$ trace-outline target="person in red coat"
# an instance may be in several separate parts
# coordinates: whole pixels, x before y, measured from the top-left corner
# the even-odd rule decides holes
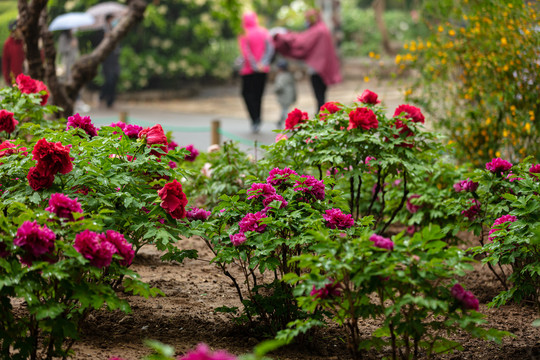
[[[4,79],[7,85],[11,85],[19,74],[23,73],[23,66],[25,58],[24,46],[21,31],[17,26],[17,20],[13,20],[9,24],[10,35],[4,43],[2,55],[2,71]]]

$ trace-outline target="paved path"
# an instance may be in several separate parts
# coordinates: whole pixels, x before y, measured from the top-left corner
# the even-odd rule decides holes
[[[254,147],[255,142],[266,145],[274,142],[276,125],[280,109],[270,84],[266,89],[263,101],[263,122],[260,133],[252,135],[246,109],[240,96],[239,85],[234,85],[215,87],[202,90],[197,96],[169,101],[135,102],[118,102],[113,110],[98,108],[93,108],[84,115],[90,115],[95,124],[104,125],[118,121],[120,112],[127,112],[129,122],[146,127],[159,123],[167,131],[172,131],[173,139],[182,146],[192,144],[201,151],[206,151],[211,142],[210,126],[213,120],[219,119],[222,133],[221,141],[231,140],[239,141],[243,149],[248,151]],[[330,88],[327,94],[327,101],[339,101],[347,104],[352,102],[366,88],[376,92],[391,115],[396,107],[404,102],[402,86],[395,82],[379,82],[371,81],[367,83],[362,80],[349,80]],[[298,82],[298,102],[293,106],[307,112],[312,116],[315,110],[315,102],[309,82],[305,80]]]

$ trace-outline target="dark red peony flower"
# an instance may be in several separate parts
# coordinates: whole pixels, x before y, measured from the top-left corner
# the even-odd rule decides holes
[[[153,144],[164,145],[160,147],[164,152],[168,152],[168,141],[166,136],[160,124],[157,124],[149,128],[142,129],[138,134],[138,138],[146,140],[147,145],[155,145]],[[161,154],[152,149],[151,154],[156,156],[161,157]]]
[[[37,166],[42,173],[48,173],[54,175],[57,173],[66,174],[73,170],[72,158],[69,155],[70,147],[64,146],[59,142],[55,143],[49,142],[45,138],[38,140],[32,152],[33,156],[33,159],[37,161]]]
[[[48,100],[49,96],[49,91],[46,85],[42,82],[38,80],[35,80],[28,76],[23,74],[19,74],[16,79],[16,83],[18,87],[21,92],[26,94],[46,92],[41,94],[41,100],[42,98],[41,104],[42,106],[46,104]]]
[[[45,172],[37,167],[30,167],[27,177],[30,187],[35,191],[43,189],[48,188],[54,183],[55,175],[51,173]]]
[[[360,127],[365,130],[370,130],[368,129],[374,128],[374,129],[378,128],[378,121],[374,112],[370,109],[361,107],[363,108],[357,108],[349,113],[349,125],[346,130],[349,130]]]
[[[178,219],[184,218],[186,216],[186,212],[185,208],[188,202],[187,198],[183,191],[182,186],[176,179],[172,181],[174,182],[167,183],[162,189],[157,192],[162,201],[160,206],[168,212],[173,218]]]
[[[380,103],[380,100],[378,100],[378,95],[370,90],[366,89],[357,99],[359,101],[366,104],[371,104],[375,105]]]
[[[12,133],[15,129],[16,126],[19,122],[13,117],[14,115],[13,113],[3,109],[1,110],[0,111],[0,131],[4,131],[7,133]]]
[[[296,108],[290,112],[285,122],[285,129],[289,130],[293,130],[294,129],[300,124],[306,122],[309,118],[308,114]]]
[[[422,114],[420,109],[414,106],[406,104],[404,104],[397,107],[393,116],[396,117],[400,115],[401,113],[405,113],[404,116],[412,121],[416,123],[419,122],[423,124],[425,119],[423,114]]]

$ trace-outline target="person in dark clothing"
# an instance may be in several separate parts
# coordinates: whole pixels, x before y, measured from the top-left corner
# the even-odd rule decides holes
[[[119,78],[120,70],[119,58],[120,52],[120,48],[117,46],[107,57],[102,64],[102,70],[105,81],[101,89],[100,100],[104,102],[108,108],[112,108],[114,104],[116,96],[116,86]],[[105,17],[106,23],[104,29],[104,37],[109,36],[113,28],[112,21],[114,17],[111,13]]]
[[[9,24],[10,35],[6,40],[3,47],[2,58],[2,71],[5,83],[10,86],[19,74],[23,73],[23,70],[25,58],[25,54],[22,34],[21,30],[17,26],[17,20],[13,20]]]

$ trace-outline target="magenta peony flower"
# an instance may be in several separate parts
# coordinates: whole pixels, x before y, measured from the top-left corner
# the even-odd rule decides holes
[[[249,213],[239,222],[240,230],[243,234],[248,231],[253,231],[263,233],[267,225],[265,224],[260,224],[260,220],[263,218],[267,218],[265,214],[261,212],[255,213]]]
[[[234,234],[229,236],[231,241],[234,246],[238,246],[242,244],[246,241],[246,238],[244,233],[240,232],[241,233]]]
[[[274,201],[281,201],[280,209],[281,208],[285,208],[288,204],[288,203],[281,195],[277,194],[273,194],[268,196],[263,199],[263,204],[265,207],[266,208],[262,211],[265,212],[269,210],[269,205]]]
[[[392,240],[376,234],[372,234],[369,240],[372,241],[374,246],[380,248],[389,250],[393,250],[394,246],[394,244]]]
[[[280,169],[278,168],[274,168],[269,172],[269,176],[267,179],[267,183],[271,184],[271,185],[279,187],[288,181],[290,177],[290,175],[298,175],[295,171],[289,168]]]
[[[132,244],[125,239],[124,235],[118,232],[111,230],[107,230],[105,236],[105,240],[114,246],[116,250],[115,253],[119,254],[123,259],[118,263],[123,266],[127,266],[131,264],[133,260],[135,253]]]
[[[529,170],[530,173],[540,173],[540,164],[535,164],[537,165],[532,165]]]
[[[357,99],[359,101],[366,104],[371,104],[375,105],[380,103],[380,100],[378,100],[378,95],[370,90],[366,89]]]
[[[45,210],[56,214],[59,218],[63,218],[69,221],[75,221],[72,212],[83,213],[81,205],[77,200],[79,198],[72,199],[61,193],[55,193],[51,195],[49,202],[49,206]]]
[[[498,174],[503,173],[501,172],[507,171],[511,169],[513,165],[509,162],[505,160],[499,158],[495,158],[490,162],[486,163],[486,169],[493,173]]]
[[[505,179],[508,180],[510,181],[508,182],[511,182],[523,180],[523,178],[514,176],[513,172],[511,170],[508,175],[507,175]]]
[[[409,197],[406,204],[406,206],[407,210],[411,213],[416,213],[421,207],[421,205],[417,204],[413,204],[411,201],[412,199],[419,198],[422,196],[418,194],[414,194],[410,196]]]
[[[172,169],[174,169],[178,167],[177,163],[173,161],[169,161],[169,167]]]
[[[15,118],[14,120],[14,115],[13,113],[3,109],[1,109],[0,112],[0,132],[4,131],[7,133],[12,133],[15,129],[16,125],[19,123]]]
[[[343,230],[354,226],[354,220],[351,214],[345,214],[340,210],[342,209],[335,208],[331,209],[325,210],[325,214],[323,214],[323,217],[326,221],[326,227],[333,229],[339,229]]]
[[[143,127],[135,124],[126,124],[125,128],[123,130],[126,135],[130,138],[138,138],[139,133],[143,130]]]
[[[174,142],[176,141],[171,141],[168,145],[168,149],[171,150],[177,149],[175,148],[178,147],[178,143]]]
[[[375,114],[371,109],[362,107],[361,108],[357,108],[349,113],[349,125],[346,130],[349,130],[360,127],[364,130],[374,129],[378,128],[378,122],[377,118]]]
[[[213,353],[206,344],[202,343],[197,346],[196,349],[188,352],[183,356],[179,356],[176,360],[238,360],[235,356],[223,350],[219,350]]]
[[[67,126],[66,130],[73,128],[80,128],[83,130],[91,137],[97,136],[97,128],[93,125],[89,116],[85,116],[81,117],[78,113],[74,115],[67,118]]]
[[[112,123],[108,126],[111,127],[118,127],[122,130],[124,131],[127,124],[121,121],[116,122],[118,123]]]
[[[311,296],[315,296],[315,298],[320,299],[325,299],[331,297],[336,297],[341,295],[341,284],[335,282],[331,279],[329,279],[330,282],[324,285],[321,289],[317,289],[314,285],[310,293]]]
[[[481,205],[479,201],[475,199],[471,199],[467,202],[472,205],[467,210],[463,210],[461,213],[464,217],[468,218],[469,221],[473,221],[477,216],[480,212],[481,208]]]
[[[510,225],[509,223],[517,221],[517,217],[512,215],[505,215],[495,220],[488,234],[488,236],[495,232],[496,232],[502,229],[501,225],[506,224],[504,228],[507,229]],[[494,237],[488,237],[489,241],[493,241]]]
[[[456,192],[460,192],[463,191],[468,192],[472,192],[476,191],[479,185],[479,183],[471,181],[468,177],[467,180],[462,180],[457,183],[453,186]]]
[[[302,179],[297,181],[296,182],[294,190],[296,192],[302,192],[306,194],[312,195],[315,199],[320,200],[324,200],[325,196],[325,186],[323,181],[319,181],[314,177],[310,175],[301,175]]]
[[[31,265],[33,261],[40,260],[42,256],[53,252],[55,247],[54,243],[56,236],[54,232],[45,226],[41,227],[36,221],[31,222],[29,221],[24,221],[17,231],[16,236],[14,239],[13,244],[20,247],[25,250],[26,254],[22,258],[21,262],[28,265]]]
[[[212,213],[201,208],[191,207],[191,209],[190,210],[186,212],[186,218],[189,220],[200,220],[205,221],[211,214]]]
[[[76,235],[74,243],[74,248],[85,258],[89,260],[91,265],[99,268],[103,268],[109,266],[112,260],[113,254],[116,253],[116,247],[111,243],[107,241],[105,236],[86,229],[80,233]]]
[[[191,144],[187,146],[184,148],[190,152],[190,154],[185,156],[185,160],[192,162],[195,161],[196,157],[199,155],[199,151]]]
[[[255,199],[260,197],[265,198],[276,194],[276,189],[271,185],[267,183],[255,183],[251,185],[250,189],[247,190],[247,196],[248,194],[247,200]]]
[[[420,109],[414,106],[406,104],[405,104],[398,106],[395,111],[393,117],[395,117],[399,116],[403,113],[404,113],[403,117],[407,118],[416,123],[420,122],[420,123],[424,124],[425,120],[424,115],[422,114]]]
[[[299,124],[306,122],[309,118],[308,114],[296,108],[295,109],[291,111],[288,115],[287,119],[285,121],[285,129],[290,130],[297,128]]]
[[[470,309],[478,311],[479,309],[479,302],[477,298],[469,291],[465,291],[460,284],[455,284],[451,289],[451,294],[457,301],[461,303],[463,309]]]

